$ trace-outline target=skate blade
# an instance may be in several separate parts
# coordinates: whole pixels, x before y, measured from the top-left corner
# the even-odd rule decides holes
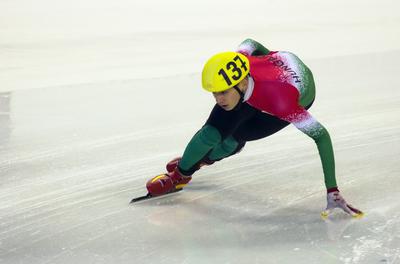
[[[142,201],[150,200],[154,200],[162,198],[170,195],[171,194],[184,190],[182,189],[177,189],[177,188],[173,190],[172,191],[162,195],[156,196],[152,196],[149,192],[147,195],[141,196],[134,198],[130,201],[130,204],[138,203]]]

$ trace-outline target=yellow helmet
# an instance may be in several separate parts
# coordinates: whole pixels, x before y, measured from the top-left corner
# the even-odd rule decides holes
[[[224,53],[219,53],[210,58],[205,65],[202,72],[202,87],[206,90],[210,92],[221,92],[233,87],[241,81],[248,75],[250,68],[249,60],[243,55],[239,53],[235,52],[222,52]]]

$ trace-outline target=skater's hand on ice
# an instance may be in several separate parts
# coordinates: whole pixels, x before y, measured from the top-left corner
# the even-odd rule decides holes
[[[362,217],[363,213],[362,212],[351,205],[347,203],[338,190],[330,192],[327,193],[327,205],[326,210],[321,213],[322,218],[326,218],[334,208],[340,208],[340,209],[354,217]]]

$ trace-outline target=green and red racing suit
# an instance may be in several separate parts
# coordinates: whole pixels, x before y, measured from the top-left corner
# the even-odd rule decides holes
[[[314,140],[317,146],[322,164],[326,189],[337,187],[335,172],[335,166],[333,149],[329,133],[307,110],[312,104],[315,98],[315,86],[313,76],[309,68],[293,53],[281,51],[270,51],[254,40],[248,39],[241,43],[237,51],[246,56],[250,63],[250,76],[249,86],[240,105],[232,111],[226,111],[217,105],[213,109],[205,125],[196,133],[187,146],[179,164],[179,169],[183,174],[192,175],[200,163],[205,160],[211,161],[223,159],[236,153],[242,148],[247,141],[256,140],[273,134],[290,124],[294,126]]]

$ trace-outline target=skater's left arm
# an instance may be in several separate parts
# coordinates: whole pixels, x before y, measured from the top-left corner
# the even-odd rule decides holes
[[[335,175],[335,166],[333,149],[331,140],[327,129],[318,122],[307,110],[300,106],[298,107],[294,114],[288,116],[287,119],[299,129],[310,137],[316,142],[322,163],[324,173],[325,183],[327,190],[327,207],[321,214],[322,218],[326,218],[334,208],[339,208],[354,217],[363,217],[363,212],[347,203],[338,190]]]
[[[339,208],[354,216],[362,216],[363,213],[346,202],[339,192],[337,185],[335,173],[335,165],[334,154],[331,139],[329,133],[326,128],[313,117],[304,107],[299,104],[299,91],[294,87],[285,83],[269,83],[270,87],[268,93],[264,94],[263,101],[254,99],[252,102],[259,105],[264,110],[284,120],[293,124],[294,126],[314,140],[317,146],[322,164],[325,183],[327,190],[327,205],[326,210],[321,214],[325,218],[333,208]],[[262,104],[264,102],[267,104]]]
[[[337,188],[337,185],[335,173],[335,164],[333,148],[330,136],[328,130],[312,116],[307,110],[300,106],[298,106],[296,110],[283,118],[287,121],[291,122],[294,126],[314,140],[317,146],[322,164],[324,175],[325,185],[328,190],[333,188]]]

